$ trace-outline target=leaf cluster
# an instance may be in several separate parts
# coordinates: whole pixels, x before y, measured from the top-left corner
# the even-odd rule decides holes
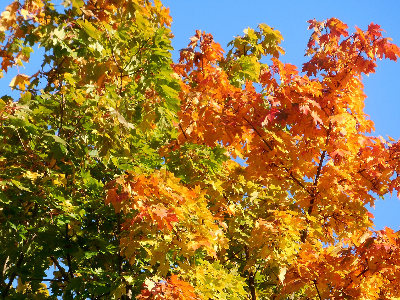
[[[256,30],[248,28],[231,42],[227,55],[210,33],[196,31],[187,48],[181,50],[179,62],[173,63],[171,57],[171,17],[160,1],[138,0],[125,1],[81,0],[64,1],[61,9],[49,0],[13,1],[0,16],[1,77],[10,70],[28,64],[36,44],[44,49],[41,68],[31,76],[20,73],[10,81],[11,93],[0,98],[0,288],[3,299],[305,299],[395,299],[400,297],[399,234],[390,229],[374,231],[371,213],[365,207],[374,204],[374,196],[400,190],[399,167],[400,142],[371,135],[373,123],[364,112],[363,74],[375,72],[377,59],[387,58],[396,61],[400,54],[400,49],[387,38],[379,26],[371,23],[366,30],[347,31],[347,25],[334,18],[321,22],[309,20],[311,35],[306,51],[309,58],[300,72],[295,65],[283,63],[279,57],[285,53],[280,45],[283,38],[278,30],[261,23]]]

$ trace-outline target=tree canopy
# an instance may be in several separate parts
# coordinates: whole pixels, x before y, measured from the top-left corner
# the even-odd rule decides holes
[[[0,98],[0,291],[3,299],[264,299],[400,299],[400,235],[391,229],[373,230],[373,216],[366,207],[385,194],[399,191],[400,145],[398,141],[372,136],[373,123],[365,113],[362,76],[375,72],[376,60],[386,58],[397,61],[400,50],[376,23],[349,33],[347,25],[335,18],[309,21],[310,39],[306,47],[307,62],[300,69],[279,59],[285,52],[280,45],[283,38],[279,31],[265,24],[244,31],[244,35],[235,37],[225,50],[206,32],[196,31],[176,63],[171,58],[171,15],[159,0],[65,0],[61,9],[48,0],[20,0],[10,4],[0,16],[1,77],[14,67],[21,71],[8,84],[15,91]],[[37,44],[45,50],[40,69],[32,76],[21,73]]]

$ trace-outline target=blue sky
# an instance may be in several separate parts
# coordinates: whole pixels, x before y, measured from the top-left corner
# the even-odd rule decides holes
[[[260,23],[265,23],[279,30],[284,38],[283,46],[287,54],[281,59],[285,62],[294,64],[301,68],[302,63],[306,61],[304,54],[305,47],[311,32],[307,30],[308,25],[307,20],[313,19],[322,20],[332,17],[336,17],[347,24],[351,33],[354,29],[354,25],[364,29],[372,22],[381,26],[398,46],[400,43],[400,0],[350,0],[346,1],[340,0],[331,1],[297,0],[278,1],[258,0],[239,1],[235,0],[205,0],[201,1],[187,0],[162,0],[165,6],[170,8],[173,19],[172,30],[175,36],[173,43],[175,50],[173,54],[174,59],[178,59],[178,50],[187,46],[190,37],[194,35],[196,28],[213,34],[215,40],[225,48],[227,44],[234,36],[243,34],[243,30],[249,27],[254,28]],[[392,61],[379,61],[376,73],[364,78],[365,92],[368,97],[366,101],[366,112],[375,123],[376,130],[375,135],[390,136],[397,140],[400,136],[400,119],[398,115],[400,107],[400,98],[398,90],[400,83],[400,61],[396,63]],[[375,216],[376,229],[382,229],[385,225],[399,231],[400,221],[400,201],[395,197],[388,196],[384,200],[377,200],[375,209],[370,210]],[[14,69],[6,77],[0,80],[0,89],[2,95],[11,93],[7,91],[10,80],[17,74],[18,70]],[[33,59],[30,65],[26,69],[20,68],[20,72],[32,76],[40,67],[41,59]],[[12,2],[8,0],[0,0],[0,11]],[[35,58],[44,54],[41,50],[35,50]]]
[[[163,0],[164,5],[170,8],[170,13],[173,18],[172,29],[174,36],[173,45],[175,49],[173,56],[176,61],[178,57],[178,50],[186,47],[189,42],[189,38],[194,35],[196,28],[213,34],[215,41],[219,42],[225,49],[227,44],[234,36],[243,34],[243,30],[249,27],[254,28],[260,23],[265,23],[281,32],[284,38],[283,47],[287,53],[282,58],[283,62],[295,64],[301,69],[301,65],[305,62],[304,52],[311,32],[307,30],[308,25],[307,21],[314,18],[320,21],[332,17],[336,17],[347,24],[350,32],[354,32],[354,25],[364,30],[372,22],[381,26],[396,44],[400,46],[400,0],[383,0],[379,1],[363,0],[336,0],[332,1],[290,0],[283,1],[253,0],[244,1],[230,0],[205,0],[201,1]],[[367,96],[365,111],[375,123],[375,135],[390,136],[397,140],[400,138],[400,97],[399,93],[400,79],[400,62],[383,60],[378,62],[376,73],[364,78],[365,92]],[[375,218],[376,229],[382,229],[385,225],[397,231],[400,225],[400,202],[394,194],[392,198],[388,196],[376,202],[375,209],[370,209]]]

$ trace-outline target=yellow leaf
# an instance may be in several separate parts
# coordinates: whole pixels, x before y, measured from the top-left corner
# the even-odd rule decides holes
[[[26,291],[29,287],[29,283],[22,282],[21,278],[19,276],[18,278],[18,282],[17,280],[18,284],[16,290],[17,292],[21,293],[25,293]]]
[[[117,299],[122,299],[120,298],[124,295],[126,295],[126,285],[123,283],[121,283],[112,293],[115,297]]]
[[[48,289],[47,290],[47,285],[44,283],[39,283],[40,287],[39,291],[37,292],[40,294],[44,294],[42,295],[48,296],[50,295]]]
[[[38,177],[42,177],[43,175],[44,174],[40,174],[35,172],[27,171],[24,175],[24,177],[30,179],[33,183]]]
[[[150,291],[156,286],[155,282],[150,279],[151,278],[146,278],[146,280],[144,282],[148,290]]]
[[[21,9],[20,12],[21,14],[24,18],[24,20],[27,20],[29,15],[29,11],[25,10],[26,9]]]
[[[19,2],[16,1],[5,8],[7,9],[1,13],[0,20],[0,31],[4,31],[8,30],[10,26],[11,26],[15,23],[16,17],[16,13],[19,7]]]
[[[61,186],[66,186],[67,182],[67,179],[65,178],[65,174],[58,174],[58,178],[53,179],[53,184],[58,185],[56,186],[63,185]]]
[[[9,86],[13,89],[15,89],[18,85],[18,87],[20,90],[24,90],[26,89],[26,85],[28,85],[30,84],[29,80],[29,76],[22,74],[18,74],[18,75],[14,77],[11,81],[10,85]]]
[[[283,281],[284,281],[287,270],[287,269],[288,268],[284,267],[280,269],[280,273],[279,273],[278,277],[281,283],[283,283]]]
[[[85,5],[84,1],[82,0],[72,0],[72,6],[78,9]]]

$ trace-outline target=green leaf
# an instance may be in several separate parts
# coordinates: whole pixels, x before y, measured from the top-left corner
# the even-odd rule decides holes
[[[172,88],[167,85],[161,85],[162,90],[163,90],[166,95],[173,98],[177,98],[178,96],[179,91],[176,90]]]
[[[81,21],[83,20],[77,20],[76,22],[80,25],[89,36],[95,39],[95,40],[99,38],[99,31],[93,26],[91,22],[86,21],[88,20]]]
[[[27,188],[22,185],[21,182],[18,181],[14,179],[12,179],[11,182],[18,188],[22,190],[30,192],[30,189]]]
[[[85,4],[83,0],[72,0],[72,6],[79,9],[81,7],[85,5],[83,4]]]
[[[59,136],[47,133],[43,134],[50,137],[51,137],[58,143],[63,144],[61,145],[66,146],[67,144],[67,142],[61,138]]]

